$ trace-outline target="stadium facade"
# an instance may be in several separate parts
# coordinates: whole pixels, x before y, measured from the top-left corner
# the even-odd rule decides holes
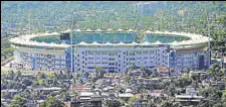
[[[26,35],[11,39],[12,46],[15,50],[14,49],[15,64],[21,64],[25,69],[40,70],[48,70],[52,71],[69,70],[74,72],[79,71],[84,71],[93,72],[98,67],[103,67],[105,71],[110,72],[121,72],[125,71],[130,67],[134,65],[137,67],[141,67],[149,69],[152,69],[159,66],[165,66],[173,70],[198,69],[203,69],[209,67],[208,62],[209,60],[207,48],[208,38],[200,35],[187,33],[167,32],[155,32],[147,31],[143,32],[145,38],[140,41],[141,42],[137,41],[136,31],[130,29],[126,31],[120,29],[113,31],[110,29],[103,31],[101,29],[93,30],[95,31],[89,29],[82,31],[80,29],[76,29],[74,35],[84,34],[85,35],[74,37],[73,35],[72,44],[71,46],[70,41],[70,30],[64,32],[58,33],[52,33],[38,34]]]

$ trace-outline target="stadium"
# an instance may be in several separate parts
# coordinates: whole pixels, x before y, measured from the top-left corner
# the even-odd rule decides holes
[[[23,69],[57,71],[66,70],[73,71],[71,72],[84,71],[93,72],[98,67],[102,67],[107,72],[122,72],[133,66],[138,67],[142,67],[148,69],[153,69],[160,66],[168,67],[171,70],[175,70],[179,71],[191,69],[195,70],[198,69],[203,69],[208,67],[209,59],[209,54],[207,50],[208,42],[208,38],[197,34],[172,32],[161,32],[157,31],[153,32],[148,30],[142,32],[142,38],[139,38],[137,31],[131,29],[127,30],[118,29],[114,30],[110,29],[104,30],[99,29],[95,30],[88,29],[84,30],[77,29],[72,31],[68,30],[63,32],[58,32],[38,34],[24,35],[10,40],[14,49],[14,60],[13,64],[22,66]]]

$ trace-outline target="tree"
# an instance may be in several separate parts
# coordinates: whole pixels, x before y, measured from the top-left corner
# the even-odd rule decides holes
[[[28,79],[23,79],[22,82],[22,84],[27,85],[25,86],[29,86],[32,85],[32,81]]]
[[[105,105],[107,106],[105,107],[119,107],[121,105],[119,101],[115,100],[107,100]]]
[[[58,100],[54,97],[53,96],[49,96],[44,102],[40,103],[40,107],[64,107],[65,104],[62,102]]]
[[[21,71],[17,71],[15,77],[16,75],[15,79],[18,80],[21,78]]]
[[[101,78],[103,78],[105,73],[104,68],[102,67],[96,67],[95,69],[96,77]]]
[[[175,102],[176,103],[167,101],[165,103],[164,101],[161,107],[182,107],[181,103]]]
[[[168,102],[163,102],[162,106],[160,107],[173,107],[173,102],[170,102],[166,101]]]
[[[166,91],[170,96],[174,96],[174,95],[176,92],[175,86],[176,87],[174,83],[170,83],[170,84],[167,88],[166,86]]]
[[[13,70],[11,70],[10,72],[9,70],[8,77],[9,79],[13,80],[15,76],[15,74]]]
[[[173,102],[173,107],[182,107],[181,103],[177,102],[175,102],[174,104]]]
[[[79,79],[81,75],[78,73],[76,75],[76,79]]]
[[[1,107],[5,107],[7,106],[3,103],[2,102],[1,100]]]
[[[88,78],[90,74],[88,73],[90,72],[85,72],[84,74],[85,78]]]
[[[201,101],[200,104],[201,107],[211,106],[212,107],[225,107],[223,106],[225,101],[224,98],[224,93],[217,87],[213,87],[209,86],[211,87],[207,87],[203,89],[200,89],[200,93],[207,99],[209,100],[207,101]]]
[[[70,94],[66,92],[62,92],[61,94],[61,98],[65,101],[70,101],[71,99],[70,95],[68,95]]]
[[[38,73],[36,76],[37,79],[45,79],[46,77],[47,76],[43,73],[39,72]]]
[[[156,107],[155,103],[151,100],[148,100],[148,103],[150,107]]]
[[[214,78],[214,80],[221,80],[223,75],[224,75],[224,70],[219,68],[221,67],[220,66],[216,64],[215,64],[213,65],[212,65],[210,69],[208,71],[208,75]]]
[[[191,80],[198,81],[200,80],[200,73],[194,73],[190,72],[190,77],[193,79]]]
[[[70,71],[68,70],[66,70],[67,78],[67,79],[71,79],[72,77],[72,75]]]
[[[10,107],[26,107],[27,100],[23,97],[25,96],[19,95],[15,95],[11,103],[10,102]]]
[[[136,96],[132,96],[134,97],[130,97],[128,101],[128,104],[131,105],[138,99]]]

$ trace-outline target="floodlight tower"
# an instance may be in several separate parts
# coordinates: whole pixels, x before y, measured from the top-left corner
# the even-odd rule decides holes
[[[210,68],[211,62],[211,48],[210,44],[211,46],[210,41],[210,30],[209,17],[208,11],[206,11],[207,13],[207,26],[208,30],[207,28],[208,32],[208,68]]]
[[[72,22],[70,30],[70,37],[71,51],[71,73],[73,70],[73,50],[72,52],[73,48],[72,42],[73,34],[74,25],[76,25],[76,22],[74,16],[74,11],[72,14]]]
[[[135,12],[135,14],[136,12],[139,18],[140,19],[136,21],[136,24],[135,29],[136,29],[139,36],[144,36],[142,34],[143,24],[142,26],[143,18],[143,4],[144,6],[143,2],[140,2],[134,5],[135,7],[134,6],[135,10],[134,8]]]
[[[29,34],[31,34],[31,11],[30,9],[28,14],[29,26]]]

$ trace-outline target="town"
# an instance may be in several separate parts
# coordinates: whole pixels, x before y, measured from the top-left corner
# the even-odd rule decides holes
[[[37,106],[42,107],[46,107],[49,103],[54,102],[54,105],[61,107],[60,105],[66,105],[66,107],[78,107],[83,106],[88,107],[100,107],[104,106],[111,107],[121,107],[125,106],[140,107],[169,107],[173,106],[175,107],[188,106],[190,105],[204,107],[215,104],[222,105],[216,107],[223,107],[225,104],[225,99],[226,95],[225,86],[226,77],[225,70],[214,64],[208,72],[194,71],[184,72],[180,75],[176,75],[164,67],[159,67],[153,71],[149,71],[141,68],[131,67],[127,72],[119,73],[106,73],[100,68],[96,68],[95,73],[83,72],[74,72],[76,73],[68,72],[35,72],[29,71],[25,72],[19,71],[12,71],[1,73],[1,104],[9,104],[14,107],[17,103],[26,105],[28,107],[32,107]],[[214,101],[212,103],[208,101]]]

